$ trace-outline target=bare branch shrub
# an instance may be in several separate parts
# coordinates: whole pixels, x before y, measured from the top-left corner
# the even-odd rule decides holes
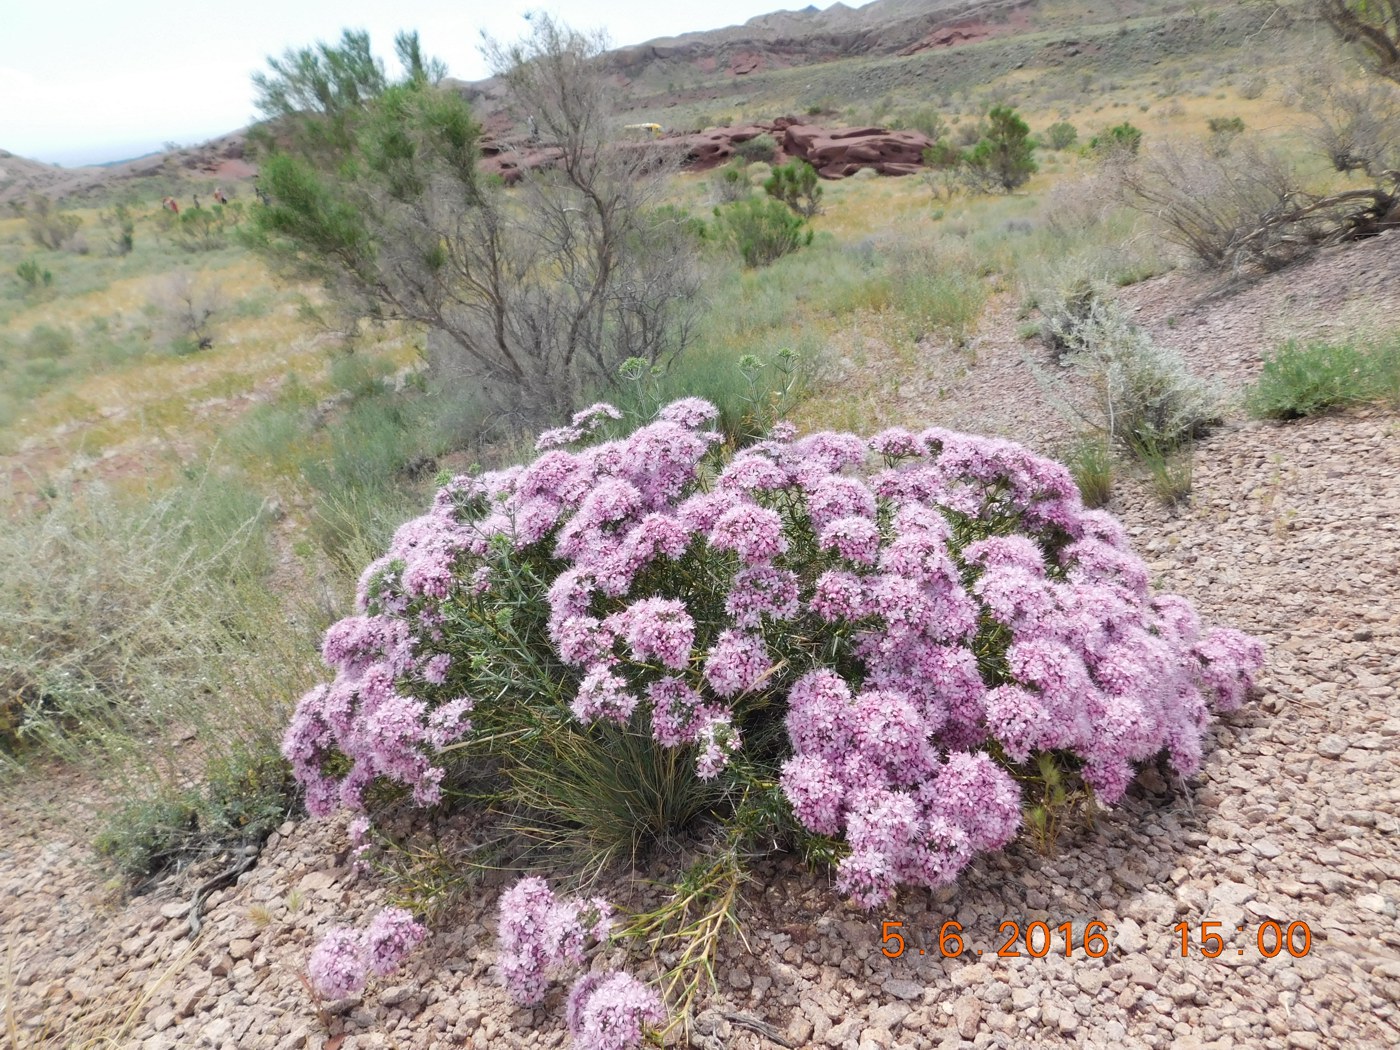
[[[1374,179],[1389,169],[1400,168],[1400,87],[1384,81],[1372,80],[1359,84],[1344,79],[1335,63],[1326,63],[1306,72],[1299,87],[1298,97],[1302,107],[1317,122],[1309,137],[1339,172],[1361,171]]]
[[[1185,249],[1198,262],[1210,269],[1235,269],[1251,265],[1274,271],[1319,245],[1372,234],[1400,222],[1395,183],[1400,183],[1400,173],[1385,174],[1392,187],[1376,186],[1322,197],[1305,191],[1285,154],[1245,139],[1225,155],[1214,155],[1204,145],[1161,144],[1139,163],[1122,167],[1119,188],[1124,203],[1157,219],[1167,240]]]
[[[1400,0],[1312,0],[1317,12],[1331,27],[1342,40],[1358,47],[1374,73],[1400,83]]]
[[[603,43],[540,16],[532,20],[532,35],[519,45],[487,45],[517,120],[533,119],[545,165],[524,170],[509,188],[476,169],[478,128],[461,98],[426,72],[382,89],[373,100],[346,110],[356,130],[337,147],[352,163],[317,166],[317,151],[270,155],[260,174],[272,203],[253,212],[250,241],[285,271],[321,279],[334,301],[350,315],[406,321],[425,327],[431,377],[445,392],[487,404],[509,423],[524,426],[562,415],[581,396],[616,381],[617,366],[633,357],[654,365],[676,353],[690,336],[698,280],[693,240],[662,205],[663,178],[678,158],[663,142],[624,142],[610,105],[613,84],[596,60]]]
[[[74,237],[82,222],[81,217],[59,209],[51,199],[41,194],[35,194],[30,199],[23,211],[31,240],[38,246],[58,251]]]
[[[206,278],[199,277],[187,271],[178,271],[167,278],[156,292],[154,302],[161,316],[166,337],[178,354],[213,348],[214,319],[227,306],[220,289]]]

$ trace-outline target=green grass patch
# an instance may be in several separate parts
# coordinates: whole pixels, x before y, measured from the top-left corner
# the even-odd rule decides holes
[[[1377,401],[1400,402],[1400,336],[1393,336],[1387,341],[1367,346],[1353,343],[1287,343],[1265,362],[1259,379],[1246,395],[1246,405],[1251,415],[1260,418],[1295,419]]]
[[[1087,433],[1079,438],[1070,448],[1063,458],[1079,488],[1085,505],[1094,508],[1106,506],[1112,498],[1116,469],[1111,447],[1101,434]]]

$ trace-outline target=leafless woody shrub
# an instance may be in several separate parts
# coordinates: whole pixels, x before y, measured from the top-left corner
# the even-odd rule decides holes
[[[1123,202],[1156,218],[1166,239],[1186,250],[1198,262],[1209,269],[1278,269],[1321,244],[1369,235],[1400,223],[1400,173],[1385,173],[1385,184],[1328,195],[1309,193],[1301,184],[1286,155],[1246,139],[1226,154],[1216,155],[1202,144],[1160,144],[1138,163],[1121,168],[1119,189]]]
[[[167,337],[177,352],[187,353],[213,348],[214,320],[225,305],[224,298],[216,285],[187,271],[179,271],[169,276],[157,291],[155,303],[163,320]]]
[[[1383,80],[1370,80],[1357,84],[1340,76],[1337,63],[1330,62],[1303,73],[1297,99],[1315,122],[1309,137],[1339,172],[1359,171],[1375,179],[1387,170],[1400,168],[1400,87]]]

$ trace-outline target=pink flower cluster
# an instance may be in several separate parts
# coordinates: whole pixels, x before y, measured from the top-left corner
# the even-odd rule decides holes
[[[522,1006],[533,1006],[544,1000],[551,976],[584,963],[587,939],[604,940],[610,931],[612,908],[603,898],[558,900],[541,877],[523,877],[500,898],[498,942],[501,975],[512,998]],[[641,1046],[645,1025],[660,1024],[665,1016],[657,993],[624,972],[612,971],[604,973],[584,973],[574,981],[566,1004],[566,1021],[576,1050],[627,1050]]]
[[[410,786],[419,802],[437,799],[442,772],[434,753],[470,731],[471,655],[454,649],[449,622],[464,605],[488,609],[513,567],[526,566],[542,580],[536,601],[578,721],[648,725],[661,746],[692,748],[700,777],[723,776],[741,749],[773,736],[752,731],[785,717],[792,753],[754,755],[777,772],[797,819],[814,833],[844,837],[851,850],[839,869],[843,886],[871,907],[902,883],[936,885],[954,878],[976,851],[1000,848],[1019,828],[1020,792],[1005,768],[1051,751],[1076,765],[1102,802],[1116,802],[1141,763],[1164,751],[1183,776],[1197,770],[1209,717],[1242,703],[1264,658],[1260,643],[1228,628],[1205,629],[1183,598],[1150,594],[1148,572],[1111,516],[1085,508],[1067,469],[1012,443],[939,430],[888,430],[867,441],[850,434],[820,433],[797,439],[788,427],[724,462],[717,454],[713,406],[686,398],[625,438],[567,451],[614,410],[594,405],[540,444],[544,451],[530,465],[455,480],[440,491],[429,514],[403,526],[360,583],[360,613],[328,631],[324,654],[337,679],[304,697],[284,744],[314,812],[360,804],[365,786],[381,776]],[[324,772],[337,754],[350,761],[343,777]]]
[[[625,972],[612,971],[605,973],[587,973],[577,979],[571,989],[566,1008],[566,1023],[573,1040],[574,1050],[631,1050],[642,1045],[644,1026],[662,1024],[666,1014],[656,992]]]
[[[1150,596],[1146,568],[1129,548],[1124,530],[1106,514],[1085,509],[1066,469],[1007,442],[931,430],[886,432],[869,443],[892,464],[870,482],[888,522],[875,542],[827,538],[839,518],[821,536],[845,563],[824,572],[813,588],[812,608],[824,621],[854,627],[861,672],[851,682],[824,668],[803,675],[789,693],[787,724],[795,755],[783,767],[781,783],[798,819],[814,833],[844,836],[852,851],[839,865],[839,884],[868,908],[882,903],[901,882],[933,886],[952,881],[977,851],[998,849],[1016,835],[1022,794],[1007,771],[989,756],[993,747],[1019,764],[1039,752],[1064,752],[1082,761],[1082,776],[1104,803],[1118,801],[1140,763],[1165,750],[1177,771],[1187,776],[1199,767],[1203,734],[1212,710],[1229,710],[1241,701],[1264,657],[1260,643],[1228,628],[1203,631],[1189,604],[1176,596]]]
[[[427,930],[405,909],[391,908],[380,911],[364,931],[338,927],[331,930],[313,951],[308,963],[308,977],[317,994],[332,1000],[341,999],[363,990],[369,974],[386,976],[396,971],[404,959],[426,936]]]
[[[557,900],[543,878],[527,877],[520,880],[501,897],[498,933],[501,975],[511,996],[522,1005],[534,1005],[544,998],[551,973],[582,964],[588,937],[601,941],[607,937],[611,927],[611,906],[602,898]]]

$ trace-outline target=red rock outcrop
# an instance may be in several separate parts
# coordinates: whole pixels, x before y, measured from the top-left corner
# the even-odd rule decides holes
[[[852,175],[862,168],[871,168],[883,175],[907,175],[922,168],[922,153],[933,143],[927,136],[915,131],[894,131],[879,127],[828,128],[800,123],[796,118],[785,117],[772,121],[734,127],[720,127],[689,134],[672,134],[655,141],[618,143],[619,148],[673,149],[681,153],[683,165],[693,170],[709,170],[729,162],[738,152],[739,145],[765,135],[775,141],[774,163],[780,164],[797,157],[813,165],[823,178],[838,179]],[[557,147],[538,145],[511,146],[488,137],[482,141],[481,170],[499,176],[512,185],[525,171],[554,164],[562,154]]]
[[[779,146],[774,161],[781,163],[793,158],[800,158],[813,165],[823,177],[831,179],[846,177],[867,166],[885,175],[903,175],[915,172],[922,166],[922,153],[933,143],[926,135],[911,131],[892,131],[878,127],[838,128],[833,129],[798,123],[794,118],[781,118],[773,122],[733,128],[713,128],[678,139],[685,152],[688,167],[703,170],[725,164],[736,154],[738,145],[761,135],[770,135]]]
[[[892,131],[877,127],[827,129],[815,126],[794,124],[785,128],[783,135],[783,148],[786,153],[806,160],[825,178],[840,178],[848,176],[865,167],[872,168],[881,174],[892,175],[911,174],[921,168],[923,151],[934,143],[925,135],[915,131]]]

